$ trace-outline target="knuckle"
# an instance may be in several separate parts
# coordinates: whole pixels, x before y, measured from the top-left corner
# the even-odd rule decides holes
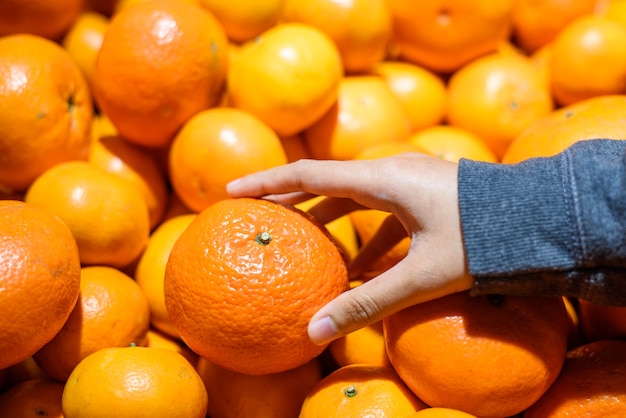
[[[382,318],[381,315],[382,310],[376,300],[369,295],[358,295],[347,302],[344,307],[344,312],[348,320],[352,323],[358,326],[364,326],[376,322]]]

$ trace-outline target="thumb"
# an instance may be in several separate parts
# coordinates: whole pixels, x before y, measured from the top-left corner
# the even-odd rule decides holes
[[[459,275],[443,270],[425,268],[425,263],[419,262],[420,258],[409,255],[393,267],[374,278],[341,294],[321,308],[311,319],[308,326],[308,335],[312,342],[319,345],[325,345],[338,338],[364,327],[375,323],[390,315],[410,306],[470,288],[472,280],[468,275]]]

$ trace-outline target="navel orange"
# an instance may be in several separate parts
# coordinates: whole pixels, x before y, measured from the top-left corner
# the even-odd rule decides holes
[[[322,371],[320,365],[320,361],[316,358],[300,366],[282,372],[259,375],[251,375],[234,372],[216,365],[202,357],[198,361],[197,370],[206,385],[209,401],[208,416],[219,418],[238,418],[242,417],[257,418],[269,417],[292,418],[298,417],[304,400],[309,392],[322,378]]]
[[[213,203],[230,197],[226,191],[226,183],[248,174],[288,163],[287,158],[279,138],[269,125],[249,112],[235,108],[212,108],[196,114],[185,123],[172,142],[169,153],[169,179],[175,192],[189,208],[195,211],[201,211]]]
[[[132,343],[139,345],[146,345],[149,325],[149,308],[146,298],[141,289],[133,279],[115,268],[103,266],[82,267],[81,276],[81,288],[79,300],[66,322],[54,338],[34,354],[34,359],[45,373],[56,380],[64,382],[81,360],[90,354],[103,348],[128,346]]]
[[[626,372],[626,341],[620,340],[600,340],[577,347],[568,352],[561,372],[556,380],[546,393],[535,403],[525,411],[523,418],[551,418],[573,416],[579,417],[586,416],[618,417],[626,415],[626,380],[624,376]]]
[[[239,49],[237,57],[229,66],[227,78],[228,98],[232,106],[252,113],[271,127],[280,136],[288,136],[298,133],[320,118],[336,102],[339,82],[343,74],[342,61],[336,46],[324,32],[312,26],[299,23],[280,23],[265,31],[256,41],[250,41]]]
[[[0,191],[7,193],[26,190],[35,178],[49,167],[64,161],[86,159],[91,139],[89,133],[93,115],[93,107],[87,84],[78,66],[67,51],[57,44],[41,37],[27,34],[0,37],[0,127]]]
[[[383,417],[399,417],[408,416],[417,410],[428,407],[410,391],[395,371],[390,367],[355,364],[341,367],[322,379],[310,392],[304,401],[299,418],[331,417],[359,418],[368,416]]]
[[[387,351],[393,367],[416,395],[430,406],[452,408],[483,417],[507,417],[520,413],[537,401],[557,378],[565,359],[568,331],[568,318],[561,298],[498,296],[470,296],[468,292],[461,292],[415,305],[383,319]]]
[[[109,24],[98,55],[94,72],[93,91],[98,106],[110,119],[123,137],[137,144],[153,147],[167,146],[184,122],[196,113],[217,104],[225,77],[228,49],[227,39],[223,29],[211,13],[200,7],[182,1],[157,0],[135,4],[115,14]]]
[[[51,380],[41,379],[34,379],[22,382],[12,387],[0,395],[0,416],[9,418],[35,418],[39,417],[54,418],[63,418],[61,405],[64,386],[62,383]]]
[[[66,321],[75,305],[79,295],[80,265],[77,245],[68,226],[57,217],[42,209],[30,204],[16,201],[5,200],[0,202],[0,269],[0,351],[0,370],[15,364],[28,358],[54,337]]]
[[[29,188],[25,197],[26,202],[42,207],[61,218],[69,227],[77,243],[82,265],[106,265],[121,268],[128,265],[138,257],[147,243],[149,235],[149,212],[145,200],[132,184],[126,180],[104,171],[85,161],[74,161],[58,164],[42,173]]]
[[[86,357],[76,366],[65,385],[62,400],[63,418],[101,418],[114,416],[118,418],[135,418],[139,416],[150,416],[190,418],[205,418],[207,407],[207,394],[202,380],[191,364],[180,354],[172,350],[146,347],[114,347],[100,350]]]
[[[390,0],[388,3],[393,15],[394,36],[393,41],[399,50],[400,57],[408,61],[424,66],[434,72],[450,74],[478,57],[497,50],[500,43],[511,36],[511,18],[514,0],[457,0],[451,1],[433,0],[416,2],[412,0]]]
[[[242,198],[222,200],[202,211],[177,240],[170,254],[165,273],[165,302],[171,320],[181,337],[193,351],[222,367],[241,373],[256,374],[276,373],[302,365],[320,354],[326,347],[313,344],[307,334],[308,323],[315,312],[348,288],[347,270],[344,258],[328,232],[312,218],[297,210],[268,200]]]

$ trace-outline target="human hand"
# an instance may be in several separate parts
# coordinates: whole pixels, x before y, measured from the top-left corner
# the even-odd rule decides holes
[[[457,164],[420,154],[402,154],[397,156],[375,160],[361,160],[341,161],[303,160],[243,177],[228,184],[227,191],[233,197],[267,197],[287,203],[296,203],[316,195],[322,195],[327,197],[308,211],[324,224],[352,211],[367,208],[382,210],[393,214],[381,226],[382,233],[378,234],[363,247],[350,266],[351,275],[357,273],[365,267],[367,261],[379,256],[408,234],[412,240],[407,256],[388,270],[339,296],[320,309],[310,321],[308,331],[310,339],[317,344],[324,344],[367,325],[372,324],[406,307],[470,288],[472,281],[467,271],[461,231],[457,193]]]

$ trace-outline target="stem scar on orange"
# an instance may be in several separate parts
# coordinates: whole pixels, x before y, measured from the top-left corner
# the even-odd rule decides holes
[[[326,229],[314,219],[295,208],[264,199],[241,198],[221,200],[202,211],[181,235],[172,249],[166,268],[164,287],[166,307],[171,320],[183,340],[194,352],[220,366],[239,373],[258,374],[276,373],[297,367],[320,355],[325,347],[312,344],[307,333],[308,322],[315,312],[349,287],[345,258]]]

